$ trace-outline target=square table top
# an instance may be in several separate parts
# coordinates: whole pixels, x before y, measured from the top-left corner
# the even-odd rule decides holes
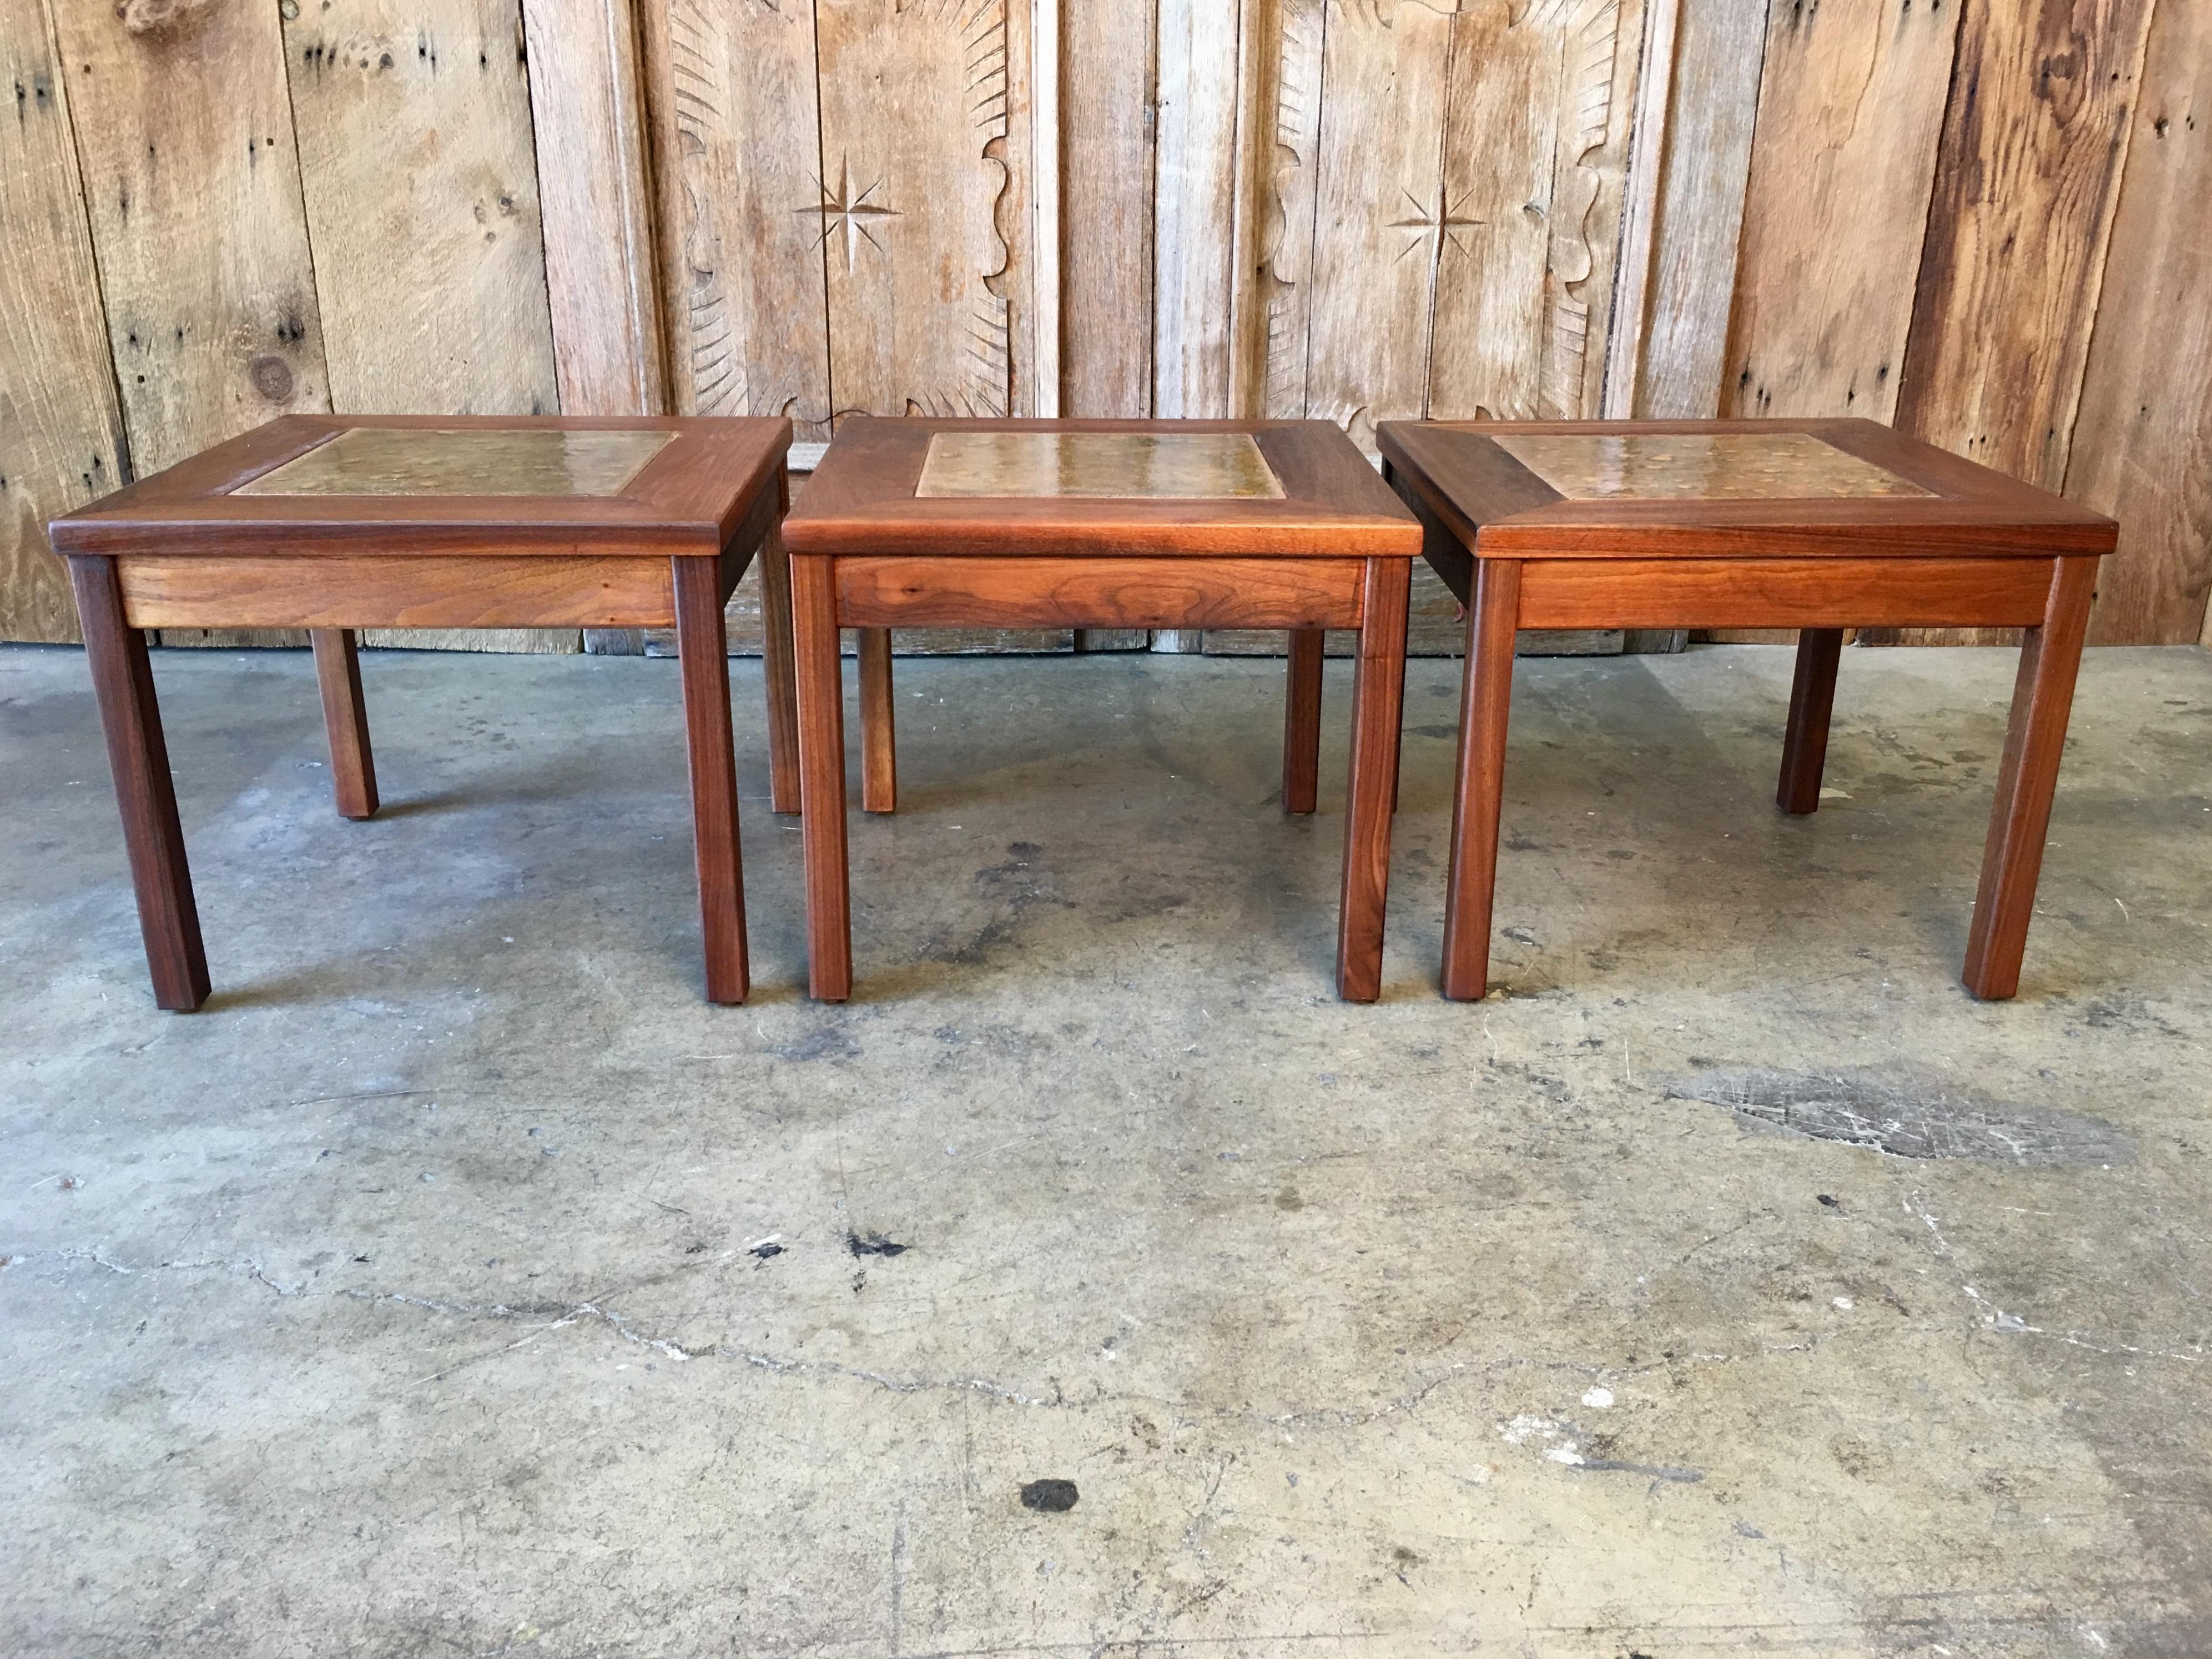
[[[1420,526],[1348,438],[1329,421],[949,420],[848,416],[784,526],[784,544],[793,555],[1328,556],[1414,556],[1420,551]]]
[[[423,553],[456,554],[716,553],[740,529],[762,489],[772,486],[791,442],[791,423],[781,418],[294,416],[278,418],[53,521],[49,531],[58,553],[177,555]]]
[[[1377,443],[1397,479],[1462,544],[1486,557],[1557,557],[2051,556],[2110,552],[2118,528],[2108,518],[1869,420],[1578,422],[1381,422]]]

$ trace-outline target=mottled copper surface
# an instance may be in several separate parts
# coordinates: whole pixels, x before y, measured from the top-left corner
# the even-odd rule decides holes
[[[1282,499],[1285,492],[1250,434],[1243,433],[939,432],[933,436],[916,490],[917,497],[1026,497]]]
[[[1571,500],[1703,500],[1926,496],[1931,492],[1808,434],[1559,434],[1500,435],[1493,441],[1564,496]]]
[[[672,432],[645,429],[465,428],[345,428],[316,447],[240,487],[235,494],[271,495],[373,495],[611,496],[621,491],[675,435]]]

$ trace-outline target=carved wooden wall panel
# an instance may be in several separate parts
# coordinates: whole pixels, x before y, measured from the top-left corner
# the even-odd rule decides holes
[[[1031,406],[1027,331],[1028,222],[1027,9],[1012,0],[820,0],[817,9],[823,175],[816,202],[824,234],[832,394],[836,411],[989,416],[1025,412]]]

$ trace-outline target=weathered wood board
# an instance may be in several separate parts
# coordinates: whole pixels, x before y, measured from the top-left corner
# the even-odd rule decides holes
[[[1154,407],[1165,417],[1224,417],[1234,413],[1238,400],[1232,335],[1237,284],[1234,258],[1238,208],[1238,159],[1240,9],[1232,0],[1159,0],[1158,13],[1156,233],[1152,243]]]
[[[1061,130],[1073,137],[1061,152],[1060,266],[1060,415],[1146,417],[1152,412],[1155,44],[1152,0],[1061,0],[1062,72],[1060,84]],[[1171,165],[1164,154],[1158,163],[1164,179]]]
[[[1894,412],[1960,12],[1958,3],[1900,8],[1896,0],[1828,0],[1816,7],[1776,0],[1770,11],[1720,413],[1744,416],[1859,416],[1887,421]]]
[[[2119,520],[2119,550],[2103,562],[2090,632],[2093,642],[2189,643],[2203,636],[2212,579],[2212,6],[2160,3],[2153,18],[2065,483],[2065,494]]]
[[[543,414],[558,410],[521,20],[515,0],[321,0],[284,24],[293,109],[333,408],[366,413]],[[560,652],[580,648],[577,629],[370,629],[364,644],[407,648]]]
[[[1628,411],[1635,418],[1705,418],[1718,413],[1726,368],[1727,340],[1755,126],[1765,37],[1762,11],[1741,0],[1680,0],[1658,187],[1652,267],[1644,314],[1616,319],[1615,329],[1643,331],[1644,339]]]
[[[1029,358],[1030,136],[1025,98],[1030,9],[1016,0],[819,0],[816,7],[823,176],[818,205],[827,284],[830,375],[836,411],[1002,417],[1033,406]]]
[[[630,0],[522,0],[550,314],[561,410],[568,414],[655,414],[668,410],[664,332],[654,245],[644,89],[636,27]]]
[[[1322,62],[1327,15],[1324,0],[1255,0],[1256,11],[1273,28],[1255,35],[1248,105],[1267,118],[1265,125],[1251,124],[1259,159],[1252,187],[1258,198],[1254,213],[1256,258],[1239,266],[1240,290],[1247,267],[1257,295],[1243,307],[1249,320],[1243,343],[1238,368],[1259,381],[1255,414],[1272,417],[1304,417],[1309,411],[1308,360],[1314,285],[1317,179],[1320,167]]]
[[[40,0],[0,0],[0,63],[15,92],[15,120],[0,123],[0,231],[7,247],[0,266],[0,638],[64,642],[80,638],[66,570],[46,545],[46,521],[118,487],[128,476],[124,439],[66,101],[68,78],[58,70]]]
[[[824,258],[872,222],[872,198],[842,216],[831,210],[842,178],[825,167],[819,137],[815,10],[812,7],[701,0],[641,0],[659,197],[658,224],[672,398],[677,412],[703,415],[786,415],[803,441],[827,441],[831,411],[824,280]]]

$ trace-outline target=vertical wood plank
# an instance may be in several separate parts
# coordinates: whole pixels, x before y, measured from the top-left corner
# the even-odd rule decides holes
[[[1663,162],[1668,142],[1668,125],[1682,0],[1650,0],[1645,8],[1635,110],[1620,222],[1620,243],[1613,305],[1618,325],[1611,331],[1607,356],[1605,398],[1601,415],[1608,419],[1632,417],[1642,365],[1654,271]]]
[[[2055,491],[2063,483],[2141,67],[2151,0],[2057,0],[2040,5],[1967,8],[1922,259],[1897,417],[1902,428],[1998,470]]]
[[[1307,413],[1338,422],[1364,449],[1373,450],[1376,422],[1426,413],[1430,328],[1438,263],[1455,245],[1454,204],[1443,200],[1444,110],[1452,29],[1451,16],[1413,0],[1328,0],[1323,59],[1310,307],[1305,368]]]
[[[1309,409],[1308,363],[1320,153],[1324,54],[1328,23],[1326,0],[1257,0],[1273,27],[1256,47],[1266,68],[1254,70],[1251,98],[1267,118],[1253,125],[1252,147],[1263,157],[1255,185],[1254,299],[1248,308],[1250,331],[1259,337],[1254,413],[1268,417],[1304,417]]]
[[[523,8],[548,295],[560,407],[567,414],[654,414],[668,408],[664,331],[656,269],[640,51],[632,0],[524,0]]]
[[[1158,228],[1154,266],[1154,406],[1167,417],[1226,417],[1236,405],[1233,328],[1238,161],[1240,8],[1231,0],[1160,0],[1158,16],[1158,132],[1156,193]]]
[[[250,4],[179,8],[141,0],[54,0],[52,15],[63,60],[133,473],[143,477],[281,414],[328,409],[325,356],[276,9]],[[166,630],[165,643],[306,643],[304,630]]]
[[[1960,3],[1901,7],[1893,0],[1827,0],[1818,7],[1771,0],[1720,413],[1744,416],[1860,416],[1886,422],[1893,415],[1958,29]]]
[[[823,265],[830,240],[842,256],[847,234],[873,224],[874,198],[853,204],[856,217],[833,216],[832,197],[843,185],[834,167],[825,173],[819,140],[815,8],[744,0],[732,7],[701,0],[641,0],[647,84],[657,160],[658,225],[672,404],[685,415],[787,415],[802,443],[827,441],[831,407]]]
[[[1009,0],[817,0],[817,18],[831,374],[837,410],[951,416],[1006,416],[1030,407],[1028,338],[1017,343],[1018,324],[1026,328],[1029,224],[1026,173],[1030,156],[1024,95],[1029,11]]]
[[[1644,342],[1625,413],[1637,418],[1705,418],[1718,412],[1759,92],[1766,28],[1759,9],[1740,0],[1681,0],[1658,178],[1650,285],[1642,314],[1615,319],[1616,337],[1640,329]]]
[[[0,228],[4,228],[7,256],[0,261],[0,639],[64,641],[81,638],[66,568],[46,544],[45,522],[122,484],[127,473],[123,434],[66,100],[68,77],[58,70],[40,0],[0,0],[0,63],[15,92],[15,120],[0,120]]]
[[[293,111],[334,409],[354,413],[552,414],[558,405],[521,18],[515,0],[321,0],[285,24]],[[361,635],[369,646],[532,652],[578,650],[577,629],[370,629]]]
[[[1598,414],[1607,356],[1642,19],[1638,0],[1556,0],[1514,11],[1500,4],[1465,9],[1454,23],[1442,171],[1436,198],[1413,213],[1409,190],[1400,194],[1401,234],[1419,238],[1419,252],[1401,256],[1407,265],[1425,258],[1432,267],[1434,335],[1425,404],[1391,414],[1431,412],[1441,417],[1572,418]]]
[[[2095,643],[2187,643],[2199,639],[2212,586],[2212,7],[2161,3],[2154,15],[2065,481],[2065,494],[2119,521],[2118,551],[2102,562],[2089,639]]]
[[[1029,380],[1032,389],[1030,413],[1054,418],[1062,414],[1062,339],[1064,308],[1061,278],[1064,243],[1061,210],[1063,151],[1062,62],[1062,0],[1032,0],[1029,137],[1030,140],[1030,285],[1035,319]]]
[[[1148,416],[1152,412],[1154,33],[1152,0],[1062,0],[1061,191],[1060,370],[1061,413],[1073,416]]]

